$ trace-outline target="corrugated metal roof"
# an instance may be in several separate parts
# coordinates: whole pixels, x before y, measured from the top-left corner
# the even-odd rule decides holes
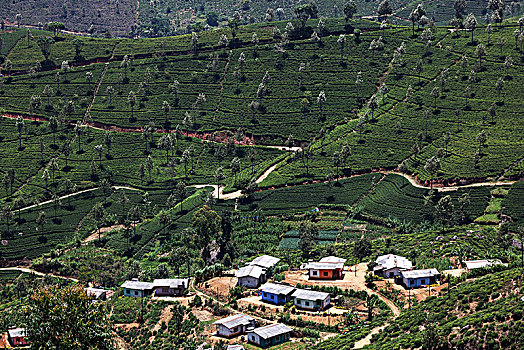
[[[213,323],[216,325],[222,325],[230,329],[236,327],[240,325],[250,325],[253,320],[254,322],[254,318],[250,316],[242,314],[239,314],[231,316],[219,320]]]
[[[472,269],[490,267],[496,265],[502,264],[503,263],[499,260],[493,259],[485,259],[487,260],[482,260],[464,261],[465,264],[468,269]]]
[[[316,301],[317,300],[325,300],[329,295],[329,293],[321,292],[310,290],[297,289],[292,295],[292,297],[295,297],[300,299]]]
[[[267,339],[275,336],[280,335],[287,333],[292,332],[292,329],[287,326],[283,324],[277,323],[278,324],[274,324],[254,329],[254,331],[253,332],[263,339]]]
[[[287,295],[291,293],[295,290],[295,288],[290,286],[279,284],[271,283],[267,283],[263,285],[262,285],[260,289],[262,291],[268,293],[279,295]]]
[[[280,260],[281,259],[271,256],[267,255],[263,255],[256,258],[248,264],[251,265],[256,265],[265,268],[269,268],[277,264]]]
[[[249,265],[251,266],[246,266],[241,268],[237,271],[235,275],[237,278],[248,277],[260,278],[261,275],[265,273],[265,270],[263,269],[259,266],[253,265]]]
[[[126,281],[120,286],[123,288],[131,289],[136,290],[150,290],[154,288],[153,283],[148,282],[132,281]]]
[[[108,292],[107,291],[107,290],[99,288],[87,287],[83,289],[85,289],[87,295],[91,296],[95,296],[96,299],[100,298],[100,296]]]
[[[384,269],[386,270],[397,267],[403,269],[410,269],[413,267],[411,261],[405,257],[399,256],[392,254],[387,254],[389,255],[384,255],[379,257],[376,259],[376,263]]]
[[[189,279],[154,279],[153,284],[154,288],[163,287],[175,288],[179,288],[180,286],[184,286],[186,289],[189,285]]]
[[[319,262],[337,263],[341,263],[346,264],[344,263],[348,260],[345,259],[333,256],[327,256],[329,257],[325,257],[319,260]]]
[[[13,338],[14,337],[23,337],[27,336],[27,334],[25,328],[17,328],[13,329],[10,329],[8,330],[9,336]]]
[[[236,344],[234,345],[229,345],[227,346],[227,350],[244,350],[244,347],[242,345]]]
[[[405,271],[401,272],[402,276],[405,278],[423,278],[432,277],[437,275],[441,275],[437,269],[423,269],[421,270],[417,270]]]
[[[340,262],[341,263],[323,262],[310,262],[305,265],[305,269],[309,269],[328,270],[343,269],[344,267],[344,263]]]

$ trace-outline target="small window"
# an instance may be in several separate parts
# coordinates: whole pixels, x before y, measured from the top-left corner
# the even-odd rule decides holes
[[[312,271],[312,273],[315,277],[316,276],[318,275],[318,271]]]
[[[135,290],[134,295],[138,295],[139,294],[137,290],[136,292]]]
[[[325,275],[323,276],[328,276],[328,272],[326,271],[322,273]]]
[[[415,281],[414,280],[410,280],[410,285],[414,285],[415,283]]]
[[[425,284],[425,279],[422,279],[421,282],[421,284]]]
[[[309,306],[310,302],[309,304],[309,301],[305,301],[305,305],[308,306]]]

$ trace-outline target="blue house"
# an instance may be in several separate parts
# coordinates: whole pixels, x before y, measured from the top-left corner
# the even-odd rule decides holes
[[[154,287],[153,283],[145,282],[141,282],[136,279],[132,279],[134,280],[124,282],[121,286],[124,290],[124,296],[135,297],[145,297],[151,295]]]
[[[282,305],[292,300],[291,295],[295,289],[295,288],[288,286],[279,284],[271,283],[265,283],[260,289],[262,293],[262,300],[269,303],[277,305]]]
[[[423,270],[418,270],[402,271],[400,276],[401,280],[405,287],[410,288],[414,288],[431,285],[436,283],[440,277],[440,272],[436,269],[421,269]]]

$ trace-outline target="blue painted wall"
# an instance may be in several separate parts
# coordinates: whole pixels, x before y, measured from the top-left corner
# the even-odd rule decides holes
[[[270,293],[264,292],[262,292],[262,300],[266,302],[278,305],[282,305],[288,302],[291,298],[288,296],[278,295]]]

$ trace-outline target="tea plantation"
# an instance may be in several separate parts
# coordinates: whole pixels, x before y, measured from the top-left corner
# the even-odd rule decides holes
[[[40,26],[33,21],[50,21],[58,11],[54,3],[37,15],[34,10],[42,1],[12,1],[0,30],[0,310],[0,332],[28,321],[19,305],[32,305],[41,287],[60,288],[67,284],[98,285],[116,291],[112,299],[100,307],[123,349],[194,348],[210,341],[216,319],[241,312],[255,316],[264,324],[279,321],[294,327],[293,342],[272,349],[319,348],[522,349],[522,276],[524,228],[524,124],[522,120],[524,75],[524,20],[519,5],[493,1],[466,1],[427,3],[424,17],[419,2],[393,1],[371,1],[358,3],[354,18],[344,18],[344,1],[317,1],[317,13],[300,14],[314,5],[301,3],[296,11],[281,2],[243,1],[83,1],[95,7],[83,10],[67,0],[61,8],[66,27],[83,33],[53,30],[54,23]],[[336,307],[328,312],[305,312],[288,303],[277,312],[253,299],[254,294],[237,285],[233,272],[264,253],[280,258],[269,279],[329,292]],[[376,257],[389,254],[407,257],[416,269],[434,268],[440,270],[440,281],[426,289],[407,289],[374,273]],[[190,295],[179,302],[124,297],[118,285],[133,278],[146,281],[190,276]],[[308,279],[303,263],[334,255],[347,260],[344,280],[325,283]],[[497,259],[496,267],[470,270],[464,260]],[[448,24],[455,11],[465,4],[463,18]],[[50,275],[36,278],[29,269]],[[417,22],[407,20],[416,8]],[[218,341],[212,348],[222,350],[226,346]],[[98,17],[105,9],[107,24]]]

